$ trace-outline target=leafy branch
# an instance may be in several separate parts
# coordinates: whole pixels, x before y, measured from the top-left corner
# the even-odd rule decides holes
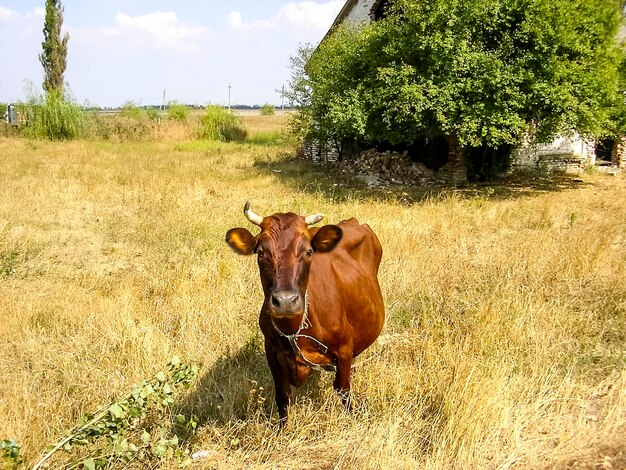
[[[104,467],[116,461],[130,462],[136,459],[162,458],[168,456],[182,457],[184,453],[178,446],[178,435],[171,436],[168,428],[156,424],[171,418],[170,409],[181,390],[188,388],[197,376],[198,365],[184,364],[175,356],[164,370],[157,373],[152,380],[140,382],[127,394],[117,401],[106,404],[93,413],[88,413],[61,439],[51,446],[49,451],[34,465],[33,470],[38,470],[55,454],[61,450],[73,454],[77,447],[88,448],[88,453],[79,459],[75,458],[66,464],[67,468],[82,468],[92,470]],[[184,428],[189,432],[195,432],[197,420],[193,415],[189,417],[179,414],[175,416],[175,425]]]

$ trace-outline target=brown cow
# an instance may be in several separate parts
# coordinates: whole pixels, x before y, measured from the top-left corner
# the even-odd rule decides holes
[[[350,409],[350,376],[353,359],[374,342],[380,333],[384,320],[384,307],[377,276],[382,253],[380,242],[368,225],[360,225],[355,218],[314,229],[308,227],[324,218],[318,214],[303,217],[293,213],[278,214],[262,217],[252,212],[247,202],[243,210],[249,221],[262,229],[256,237],[244,228],[233,228],[226,233],[226,242],[236,252],[243,255],[257,254],[262,286],[265,298],[260,312],[259,323],[265,339],[265,352],[275,385],[276,399],[281,425],[286,423],[292,386],[301,387],[312,369],[335,370],[334,388],[340,395],[344,405]]]

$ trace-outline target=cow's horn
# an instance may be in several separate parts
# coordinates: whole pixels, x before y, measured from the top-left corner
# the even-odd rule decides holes
[[[311,225],[316,223],[322,220],[324,216],[323,214],[312,214],[305,217],[305,222],[307,225]]]
[[[247,219],[253,224],[260,226],[264,218],[255,213],[250,209],[250,203],[246,201],[244,208],[244,213]]]

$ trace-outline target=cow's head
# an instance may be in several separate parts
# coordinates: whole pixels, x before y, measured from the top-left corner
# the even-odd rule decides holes
[[[342,237],[342,229],[335,225],[326,225],[317,230],[307,228],[323,219],[323,215],[315,214],[303,217],[293,213],[278,214],[262,217],[254,213],[247,202],[244,207],[244,213],[250,222],[260,227],[262,231],[255,237],[245,228],[233,228],[226,233],[226,243],[236,252],[242,255],[250,255],[256,252],[265,299],[265,303],[271,315],[277,317],[292,317],[303,313],[305,306],[305,298],[312,258],[315,252],[328,252],[333,250]]]

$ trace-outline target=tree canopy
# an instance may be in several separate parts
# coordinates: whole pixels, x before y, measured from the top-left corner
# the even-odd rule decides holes
[[[306,107],[318,131],[342,139],[347,138],[370,142],[385,141],[393,144],[410,143],[420,136],[437,131],[456,136],[462,145],[473,147],[517,144],[523,135],[531,135],[535,140],[546,141],[556,135],[575,131],[586,136],[600,136],[615,131],[616,107],[620,101],[620,62],[625,55],[616,38],[623,16],[623,2],[619,0],[458,0],[398,0],[392,2],[385,18],[367,26],[343,25],[326,38],[310,58],[300,88],[312,91]]]
[[[44,78],[43,87],[46,92],[55,92],[62,94],[63,90],[64,80],[63,76],[66,69],[67,49],[67,45],[69,38],[69,34],[61,35],[61,30],[63,22],[63,8],[60,0],[46,0],[46,11],[43,30],[44,40],[42,43],[42,52],[40,56],[40,61],[44,69]]]

